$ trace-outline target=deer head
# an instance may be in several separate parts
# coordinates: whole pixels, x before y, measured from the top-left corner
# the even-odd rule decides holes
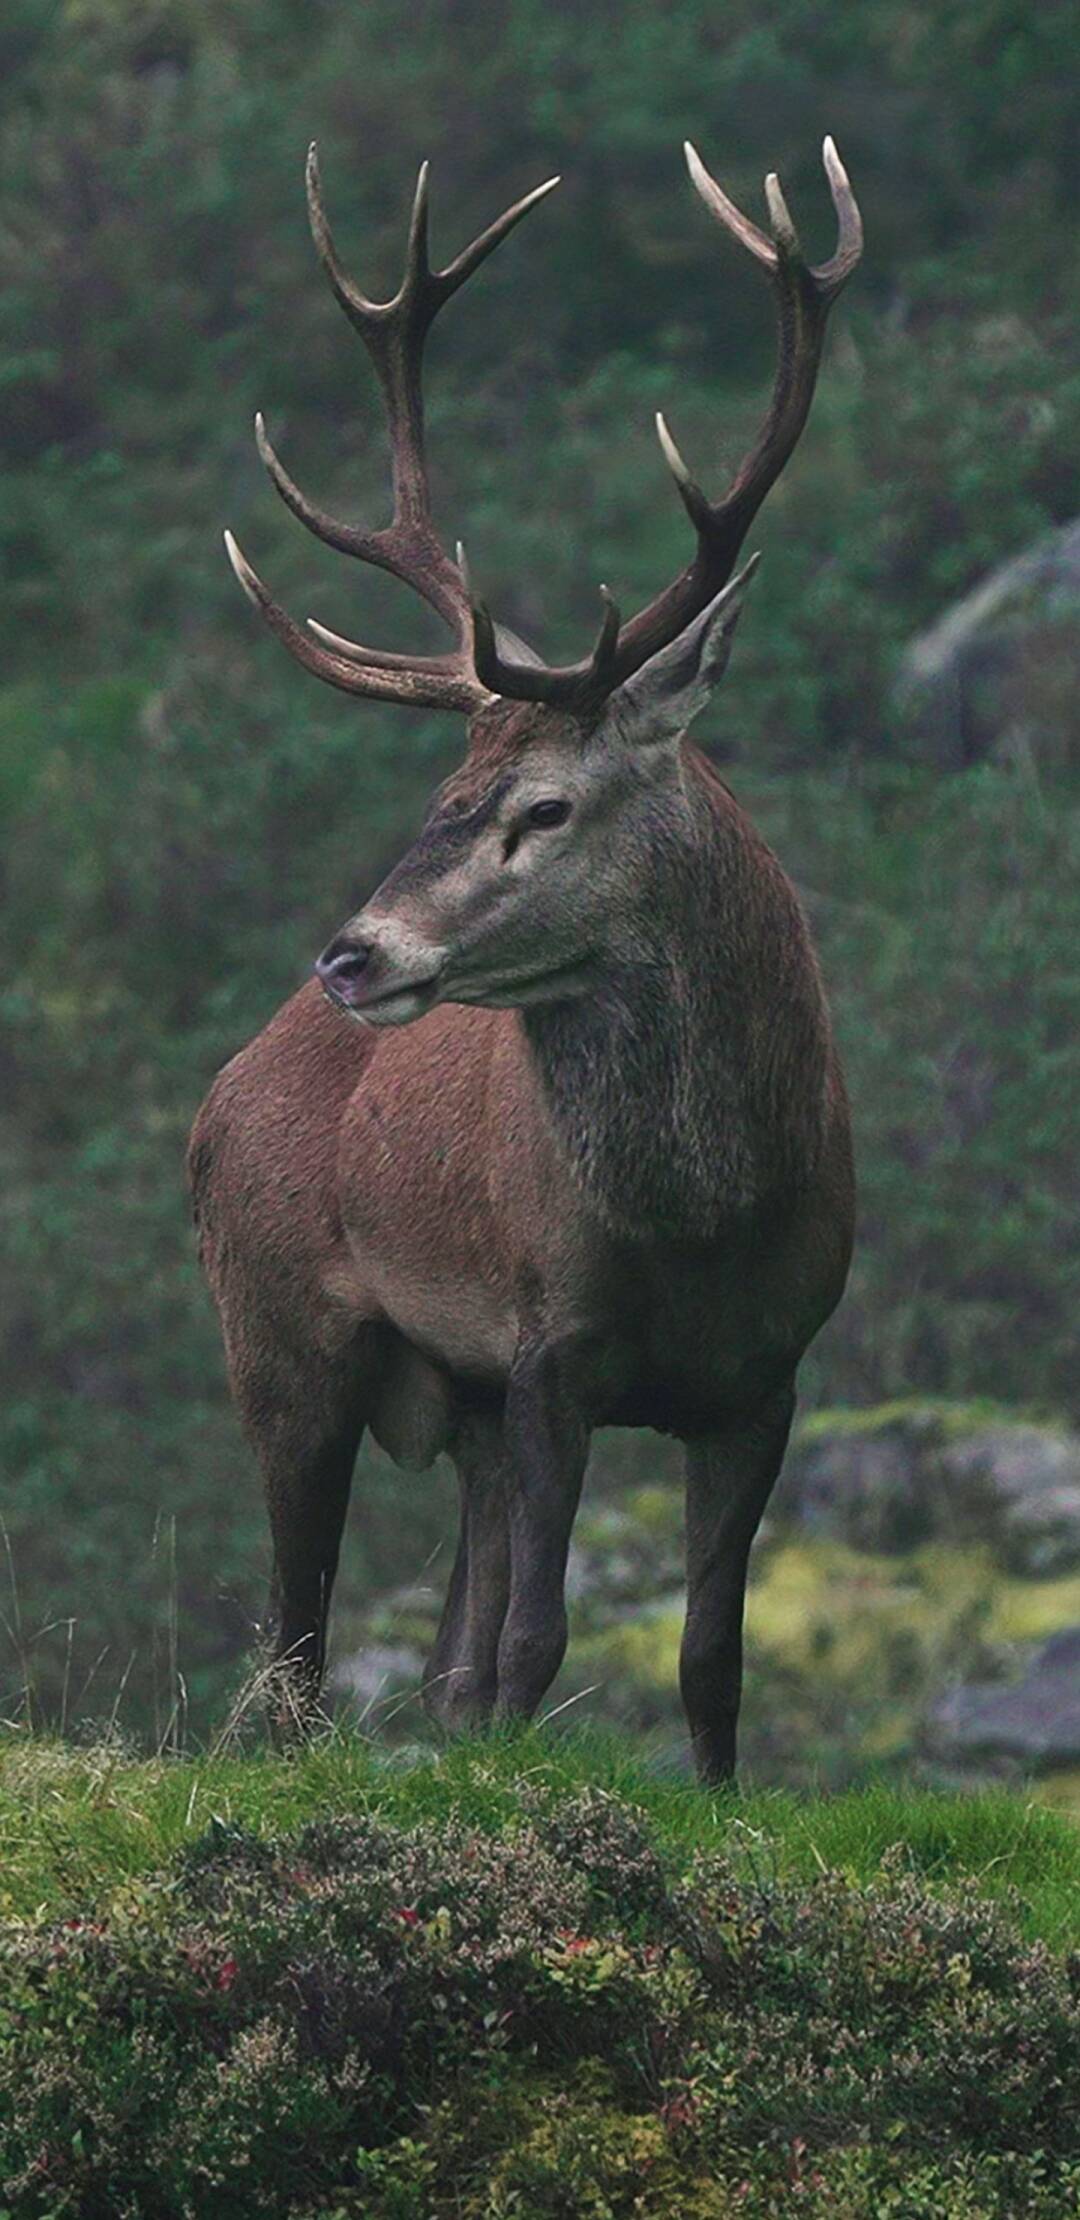
[[[832,139],[825,139],[824,163],[839,226],[836,252],[820,267],[807,266],[776,175],[765,180],[770,236],[740,214],[687,144],[690,178],[711,214],[748,249],[772,279],[779,321],[774,390],[758,436],[721,499],[711,502],[690,473],[661,414],[656,419],[660,445],[696,535],[694,555],[677,577],[625,624],[605,586],[601,624],[590,656],[571,666],[550,667],[494,619],[472,589],[462,547],[450,558],[433,526],[424,454],[422,359],[427,333],[438,311],[530,209],[560,182],[553,178],[518,201],[441,271],[428,262],[428,165],[419,172],[401,286],[390,302],[371,303],[342,270],[325,217],[315,147],[307,159],[308,206],[315,244],[336,297],[367,347],[384,396],[390,429],[394,507],[391,524],[373,532],[337,521],[304,497],[277,457],[258,415],[255,434],[262,460],[285,503],[319,538],[411,585],[448,625],[454,645],[440,657],[409,657],[357,644],[310,619],[302,627],[277,603],[226,532],[229,559],[246,594],[299,663],[339,689],[364,697],[462,711],[468,719],[467,757],[439,793],[417,840],[369,902],[324,951],[315,969],[333,1001],[375,1024],[407,1022],[440,1000],[519,1005],[580,993],[621,948],[638,940],[655,857],[684,849],[693,835],[694,800],[682,775],[680,740],[724,671],[743,596],[757,557],[731,576],[746,530],[801,434],[814,391],[829,308],[860,259],[863,225]]]

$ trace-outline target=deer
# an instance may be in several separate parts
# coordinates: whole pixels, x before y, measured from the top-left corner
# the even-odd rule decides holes
[[[594,1429],[644,1427],[677,1438],[685,1453],[686,1612],[678,1678],[696,1770],[706,1785],[734,1777],[749,1551],[786,1450],[800,1357],[841,1299],[853,1244],[854,1174],[848,1102],[819,967],[796,889],[689,729],[722,678],[756,558],[734,570],[749,525],[794,448],[810,410],[830,308],[861,257],[862,218],[833,141],[823,159],[838,228],[831,259],[808,265],[776,174],[766,178],[767,232],[740,212],[687,143],[689,176],[707,210],[769,276],[779,341],[773,392],[757,438],[719,499],[706,496],[659,415],[658,439],[695,536],[686,566],[627,622],[605,586],[595,646],[580,662],[555,666],[498,621],[434,526],[425,458],[422,360],[433,318],[559,179],[524,195],[442,269],[428,255],[428,165],[419,172],[401,283],[390,301],[369,300],[342,267],[325,212],[316,148],[306,164],[310,229],[333,294],[367,350],[387,409],[393,520],[376,530],[338,521],[299,491],[256,417],[257,447],[278,495],[318,539],[411,587],[445,624],[452,643],[438,656],[382,651],[285,612],[227,533],[228,556],[244,593],[299,665],[350,696],[463,714],[467,748],[401,859],[319,955],[312,976],[216,1078],[193,1128],[189,1166],[201,1256],[220,1317],[232,1394],[265,1482],[272,1546],[273,1656],[290,1679],[294,1720],[318,1716],[329,1608],[358,1446],[366,1429],[405,1475],[448,1453],[460,1484],[460,1534],[423,1690],[433,1721],[446,1730],[533,1716],[567,1648],[566,1569]]]

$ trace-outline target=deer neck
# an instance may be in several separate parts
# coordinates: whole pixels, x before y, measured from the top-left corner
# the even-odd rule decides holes
[[[719,815],[708,803],[695,813],[692,838],[652,846],[639,881],[640,907],[592,993],[522,1011],[521,1019],[557,1140],[588,1203],[615,1232],[695,1242],[715,1240],[733,1223],[792,1198],[813,1172],[823,1141],[829,1032],[820,980],[798,899],[776,860],[733,802]]]

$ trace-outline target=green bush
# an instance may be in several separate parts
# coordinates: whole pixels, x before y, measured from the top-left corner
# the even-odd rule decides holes
[[[680,1879],[630,1805],[589,1790],[557,1805],[535,1792],[507,1832],[481,1833],[457,1820],[399,1830],[371,1817],[320,1821],[271,1842],[219,1821],[168,1870],[125,1886],[98,1911],[58,1923],[7,1921],[0,1933],[0,2169],[9,2213],[86,2220],[362,2215],[374,2220],[510,2220],[511,2215],[767,2216],[797,2192],[810,2208],[861,2216],[955,2213],[1001,2220],[1027,2209],[1065,2216],[1080,2190],[1080,1963],[1019,1939],[1008,1914],[965,1886],[935,1897],[895,1851],[865,1888],[828,1871],[798,1884],[704,1853]]]

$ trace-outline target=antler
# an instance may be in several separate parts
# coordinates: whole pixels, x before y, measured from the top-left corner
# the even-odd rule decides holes
[[[432,523],[424,450],[422,363],[426,335],[437,313],[524,216],[560,182],[554,177],[517,201],[441,271],[431,270],[428,253],[428,164],[421,166],[413,205],[402,281],[392,301],[370,302],[342,270],[325,214],[315,145],[307,160],[307,196],[313,239],[335,295],[369,351],[384,396],[390,429],[394,507],[392,524],[374,532],[340,522],[306,499],[270,445],[261,414],[255,420],[257,447],[278,492],[295,515],[328,545],[386,570],[417,590],[457,635],[454,650],[437,657],[411,657],[382,651],[344,639],[310,619],[306,631],[277,603],[226,531],[226,549],[241,586],[275,633],[303,666],[348,693],[387,700],[473,711],[490,697],[473,661],[474,624],[463,574],[443,549]]]
[[[355,643],[309,619],[305,630],[278,604],[226,531],[226,548],[241,586],[299,663],[344,691],[372,698],[473,711],[494,695],[580,708],[599,701],[700,615],[731,576],[746,530],[798,440],[812,401],[830,306],[861,258],[863,234],[859,210],[833,141],[826,137],[822,156],[839,226],[836,251],[826,264],[807,266],[776,174],[764,181],[771,238],[735,208],[688,142],[684,150],[692,181],[710,211],[770,273],[778,303],[778,355],[773,394],[759,434],[720,501],[711,502],[689,472],[662,414],[656,420],[661,447],[697,535],[695,557],[665,589],[624,627],[606,586],[601,626],[591,656],[573,666],[551,667],[527,655],[471,593],[462,551],[455,566],[433,530],[425,463],[421,370],[426,334],[440,309],[528,211],[560,182],[554,177],[519,200],[441,271],[431,270],[428,254],[428,164],[418,174],[402,280],[392,301],[375,304],[359,292],[340,264],[324,211],[316,148],[308,151],[307,190],[312,233],[332,289],[369,351],[385,399],[391,439],[394,510],[391,525],[371,532],[336,520],[304,496],[276,456],[260,414],[255,421],[260,456],[285,504],[325,543],[392,573],[418,591],[455,633],[455,647],[440,657],[409,657]]]
[[[473,604],[475,671],[486,686],[501,695],[573,706],[611,690],[675,637],[705,608],[730,577],[748,527],[799,438],[813,397],[830,307],[860,259],[864,234],[857,203],[832,139],[826,137],[822,155],[839,228],[835,254],[820,267],[807,267],[777,176],[771,172],[764,183],[772,238],[741,214],[704,167],[694,148],[687,142],[685,152],[691,179],[707,208],[768,270],[777,296],[778,359],[771,401],[757,439],[720,500],[711,503],[689,471],[661,414],[655,419],[662,450],[697,535],[696,555],[674,581],[612,637],[608,602],[604,629],[590,662],[559,668],[526,666],[499,650],[485,605]]]

